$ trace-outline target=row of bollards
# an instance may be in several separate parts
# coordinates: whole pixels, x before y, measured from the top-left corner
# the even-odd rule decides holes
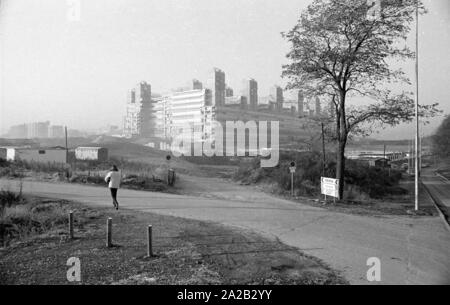
[[[113,247],[112,238],[112,219],[110,216],[108,219],[107,217],[106,228],[106,247],[110,248]],[[152,235],[152,225],[148,225],[147,230],[147,257],[151,257],[153,256]],[[74,218],[73,211],[69,211],[69,235],[70,239],[74,239]]]

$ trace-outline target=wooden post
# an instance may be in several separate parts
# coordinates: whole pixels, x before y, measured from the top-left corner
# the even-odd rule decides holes
[[[147,257],[151,257],[153,256],[152,243],[152,225],[148,225],[147,232],[147,237],[148,241],[147,246]]]
[[[74,220],[73,215],[73,211],[70,211],[69,214],[69,235],[70,239],[74,239],[74,228],[73,224]]]
[[[106,244],[107,248],[112,247],[112,218],[108,218],[107,221],[107,229]]]

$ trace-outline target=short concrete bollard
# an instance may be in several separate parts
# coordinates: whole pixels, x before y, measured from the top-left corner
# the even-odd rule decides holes
[[[74,220],[73,215],[73,211],[70,211],[69,214],[69,235],[70,239],[74,239],[74,224],[73,226]]]
[[[107,229],[106,244],[107,248],[112,247],[112,218],[108,218],[107,221]]]
[[[153,256],[152,241],[152,225],[148,225],[147,232],[147,240],[148,238],[147,247],[147,257],[151,257]]]

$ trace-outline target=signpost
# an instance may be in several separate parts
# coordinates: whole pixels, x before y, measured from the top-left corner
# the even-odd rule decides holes
[[[293,160],[290,164],[289,171],[290,169],[291,177],[291,196],[294,196],[294,174],[296,171],[296,164]]]
[[[321,177],[321,192],[325,197],[325,203],[327,200],[327,196],[333,197],[335,201],[336,198],[340,199],[339,198],[339,179],[335,179],[331,178]]]

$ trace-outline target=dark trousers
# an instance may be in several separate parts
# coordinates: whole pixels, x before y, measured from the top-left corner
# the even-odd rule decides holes
[[[116,188],[110,188],[111,194],[113,200],[113,204],[115,205],[118,204],[117,197],[117,193],[118,189]]]

